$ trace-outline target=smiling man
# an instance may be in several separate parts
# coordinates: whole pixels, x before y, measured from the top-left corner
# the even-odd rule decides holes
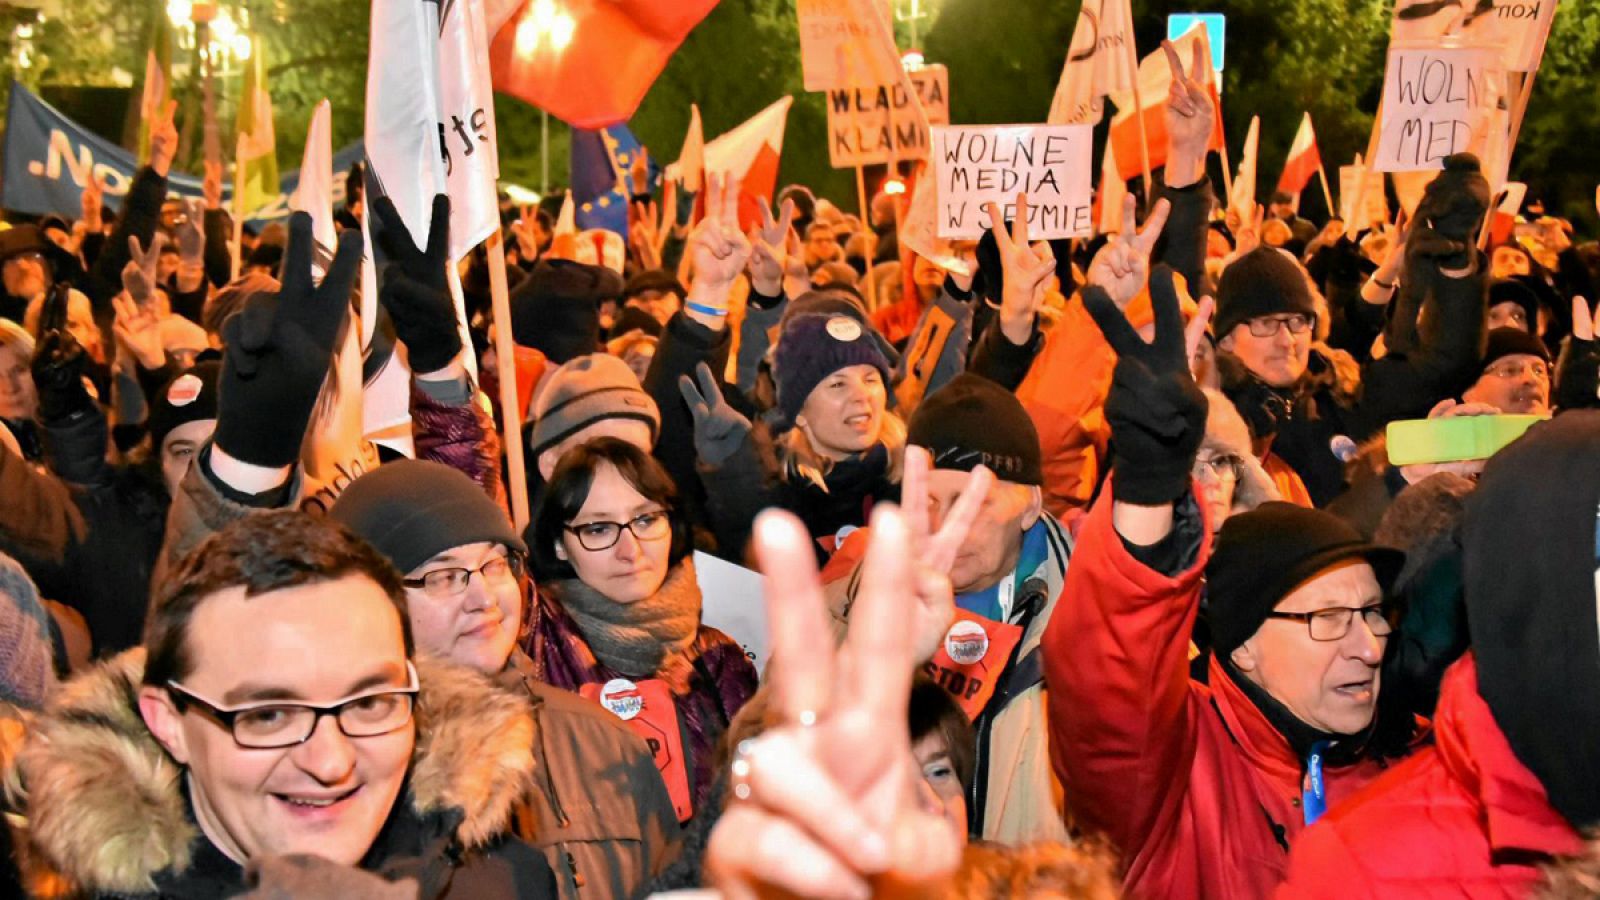
[[[22,756],[32,838],[44,860],[89,895],[228,896],[245,889],[247,865],[282,854],[311,854],[392,877],[415,877],[423,897],[554,897],[554,880],[542,856],[507,834],[515,798],[533,779],[529,713],[523,705],[470,672],[414,660],[404,590],[391,565],[344,529],[293,511],[249,515],[210,538],[172,572],[156,595],[144,647],[113,659],[64,688]]]

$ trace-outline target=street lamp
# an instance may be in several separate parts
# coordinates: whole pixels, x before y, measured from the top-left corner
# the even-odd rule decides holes
[[[514,51],[519,57],[532,57],[545,46],[550,53],[558,55],[568,47],[575,33],[576,23],[572,16],[553,0],[533,0],[517,25],[514,34]],[[541,194],[549,194],[549,134],[548,113],[541,108]]]

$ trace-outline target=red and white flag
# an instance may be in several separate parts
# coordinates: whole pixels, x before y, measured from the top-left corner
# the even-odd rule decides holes
[[[1278,191],[1294,195],[1301,193],[1310,180],[1323,167],[1310,115],[1305,112],[1293,141],[1277,187]]]
[[[735,128],[704,145],[704,170],[707,177],[719,175],[730,176],[740,183],[739,213],[740,227],[747,230],[756,226],[761,220],[758,204],[769,204],[775,195],[778,170],[783,147],[787,116],[793,97],[785,96]]]
[[[1084,0],[1047,118],[1048,124],[1099,124],[1103,115],[1105,97],[1115,92],[1132,92],[1136,62],[1134,38],[1129,0]]]
[[[1237,173],[1233,180],[1229,201],[1229,210],[1239,216],[1240,221],[1250,221],[1255,214],[1257,203],[1256,197],[1257,169],[1260,117],[1253,115],[1240,158]]]
[[[696,193],[702,189],[705,163],[705,141],[702,120],[697,104],[691,104],[691,115],[685,138],[681,148],[678,160],[667,167],[664,177],[678,181],[683,185],[685,191]]]
[[[1140,108],[1131,91],[1112,93],[1111,98],[1118,110],[1110,126],[1110,140],[1116,144],[1115,156],[1124,181],[1141,175],[1141,136],[1138,117],[1142,117],[1148,142],[1149,162],[1153,169],[1166,164],[1167,140],[1165,113],[1172,77],[1171,69],[1164,51],[1158,50],[1142,59],[1138,67]],[[1204,60],[1211,60],[1209,40],[1204,25],[1198,25],[1172,42],[1185,67],[1192,60],[1195,44],[1200,44]],[[1221,150],[1225,139],[1215,75],[1208,65],[1202,73],[1216,112],[1210,150]]]

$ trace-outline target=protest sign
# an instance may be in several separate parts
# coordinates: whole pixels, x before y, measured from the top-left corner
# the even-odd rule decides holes
[[[723,632],[738,642],[759,673],[763,669],[769,655],[769,638],[762,577],[759,573],[696,550],[693,556],[696,577],[703,599],[702,622]]]
[[[827,109],[830,164],[836,168],[887,163],[893,160],[919,160],[928,158],[928,126],[949,124],[949,90],[948,69],[936,63],[908,72],[909,82],[927,118],[918,116],[905,81],[872,87],[842,88],[828,92]]]
[[[890,12],[884,0],[798,0],[797,7],[804,89],[808,91],[829,91],[840,88],[887,83],[893,80],[900,63],[888,25]]]
[[[1475,137],[1480,138],[1503,94],[1502,77],[1492,50],[1484,48],[1394,48],[1390,49],[1383,94],[1381,122],[1373,168],[1380,172],[1442,169],[1444,157],[1471,149]]]
[[[1364,228],[1376,222],[1388,222],[1388,211],[1384,188],[1384,178],[1383,173],[1369,170],[1359,162],[1355,165],[1341,166],[1339,170],[1339,197],[1341,218],[1355,229]],[[1365,214],[1358,217],[1355,211],[1358,194]],[[1366,177],[1366,186],[1364,191],[1361,187],[1363,172]]]
[[[1536,70],[1555,12],[1556,0],[1479,0],[1471,5],[1433,0],[1397,0],[1392,29],[1392,45],[1440,44],[1442,39],[1454,40],[1464,44],[1497,48],[1499,67],[1511,71],[1526,72]]]
[[[1030,234],[1038,240],[1092,235],[1092,125],[1012,125],[1008,126],[946,126],[931,129],[938,203],[936,218],[940,238],[979,239],[990,223],[984,207],[991,202],[997,203],[1008,218],[1014,214],[1016,194],[1028,194]]]

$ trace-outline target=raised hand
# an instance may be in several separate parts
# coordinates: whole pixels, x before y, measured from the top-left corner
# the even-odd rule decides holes
[[[1194,44],[1191,67],[1187,73],[1175,47],[1170,41],[1163,41],[1162,45],[1172,73],[1165,116],[1168,138],[1168,160],[1165,176],[1166,185],[1175,188],[1185,187],[1199,181],[1204,175],[1205,161],[1215,124],[1215,109],[1207,85],[1206,67],[1210,64],[1199,41]]]
[[[1258,203],[1247,221],[1236,211],[1230,211],[1228,215],[1230,229],[1234,231],[1235,247],[1229,257],[1230,261],[1248,254],[1260,246],[1260,236],[1265,217],[1265,208]]]
[[[533,229],[537,220],[537,207],[530,205],[526,205],[521,208],[518,220],[512,226],[513,234],[517,240],[521,257],[525,260],[531,262],[538,259],[540,255],[537,239]]]
[[[166,361],[159,320],[152,309],[136,302],[129,297],[120,294],[113,297],[115,316],[113,323],[113,333],[118,347],[145,369],[152,370],[160,369]]]
[[[438,193],[433,200],[426,250],[419,249],[390,198],[385,195],[373,201],[372,207],[379,229],[374,237],[384,249],[388,261],[379,300],[394,322],[396,334],[406,346],[412,370],[418,373],[436,372],[446,367],[461,353],[463,346],[447,278],[450,204],[448,195]]]
[[[917,601],[911,630],[915,634],[913,658],[919,662],[927,661],[937,650],[955,615],[954,596],[949,576],[961,549],[995,481],[995,476],[988,468],[980,465],[972,471],[956,502],[941,520],[937,532],[932,529],[927,486],[928,475],[932,467],[931,454],[924,448],[908,445],[904,451],[904,472],[902,482],[903,509],[910,537],[910,553],[917,563],[910,586]]]
[[[179,136],[174,121],[177,104],[176,100],[169,100],[162,110],[150,124],[150,154],[149,165],[159,176],[167,177],[177,149]]]
[[[225,354],[219,387],[219,411],[214,443],[232,459],[267,468],[289,467],[297,459],[308,422],[331,363],[335,346],[349,318],[351,291],[358,273],[362,252],[361,232],[350,229],[340,235],[337,251],[320,285],[313,284],[312,259],[314,242],[310,215],[297,211],[291,215],[280,290],[253,295],[222,327]]]
[[[157,232],[153,236],[149,250],[145,251],[137,236],[130,235],[128,239],[130,260],[124,267],[121,274],[122,287],[135,302],[143,306],[152,300],[157,283],[157,271],[160,253],[166,241],[165,233]]]
[[[752,249],[749,261],[749,271],[752,288],[764,296],[776,296],[782,291],[785,269],[788,259],[788,240],[794,213],[793,199],[785,199],[779,217],[775,220],[767,203],[761,203],[762,223],[749,234]]]
[[[1154,317],[1154,339],[1148,343],[1141,338],[1103,289],[1091,284],[1083,290],[1084,305],[1118,357],[1105,407],[1115,449],[1114,480],[1115,497],[1119,502],[1154,507],[1174,503],[1190,489],[1192,463],[1204,434],[1208,402],[1190,372],[1191,349],[1185,346],[1185,333],[1172,269],[1162,264],[1151,273],[1150,288]],[[1199,332],[1186,336],[1197,343]]]
[[[657,269],[661,267],[658,239],[660,228],[661,212],[653,200],[643,204],[634,203],[630,205],[631,219],[628,240],[637,265],[643,269]]]
[[[103,187],[98,178],[90,174],[81,195],[80,202],[81,220],[89,233],[97,233],[103,229]]]
[[[34,353],[30,368],[38,399],[37,416],[46,423],[56,423],[69,418],[78,411],[92,408],[93,401],[84,387],[83,373],[88,356],[83,347],[66,328],[65,313],[69,288],[64,282],[53,286],[44,306],[41,324],[41,337]]]
[[[987,210],[1001,260],[1003,284],[999,321],[1003,333],[1010,342],[1019,346],[1027,343],[1032,336],[1036,316],[1044,301],[1051,276],[1055,274],[1055,259],[1048,242],[1029,242],[1027,195],[1018,193],[1014,217],[1008,233],[1002,212],[997,204],[990,203]]]
[[[222,209],[223,173],[222,162],[208,159],[203,162],[204,173],[203,178],[203,210]]]
[[[1132,195],[1126,195],[1123,202],[1122,232],[1107,242],[1095,255],[1087,273],[1088,282],[1102,287],[1120,309],[1124,309],[1144,288],[1149,276],[1149,259],[1166,223],[1171,205],[1165,198],[1157,201],[1143,228],[1136,231],[1132,225],[1136,220],[1136,202]]]
[[[203,264],[205,241],[203,226],[203,219],[205,211],[205,201],[198,199],[187,199],[182,202],[185,213],[182,223],[178,227],[176,236],[182,263],[189,266],[198,266]]]
[[[706,214],[690,238],[694,269],[694,282],[697,286],[703,281],[723,288],[732,283],[742,271],[751,251],[750,242],[738,227],[739,182],[729,175],[713,176],[707,179]]]
[[[751,422],[727,403],[709,366],[703,362],[697,365],[694,382],[686,375],[679,376],[679,390],[693,418],[693,437],[696,453],[700,460],[711,466],[719,466],[734,455],[752,429]]]
[[[904,588],[914,578],[910,530],[900,511],[882,504],[872,513],[871,535],[846,639],[836,649],[810,539],[802,523],[790,513],[768,510],[757,519],[753,544],[764,575],[772,652],[766,675],[778,724],[741,746],[733,764],[733,798],[709,840],[706,869],[710,882],[730,897],[789,895],[813,897],[866,897],[926,886],[952,872],[960,860],[962,841],[940,814],[921,800],[918,769],[911,752],[907,714],[915,659],[912,634],[906,627],[916,601]]]
[[[1428,258],[1447,270],[1460,270],[1470,267],[1474,258],[1474,245],[1481,224],[1491,202],[1488,182],[1482,174],[1478,159],[1471,154],[1459,153],[1445,158],[1443,171],[1426,187],[1413,215],[1414,223],[1408,243],[1408,259]]]

